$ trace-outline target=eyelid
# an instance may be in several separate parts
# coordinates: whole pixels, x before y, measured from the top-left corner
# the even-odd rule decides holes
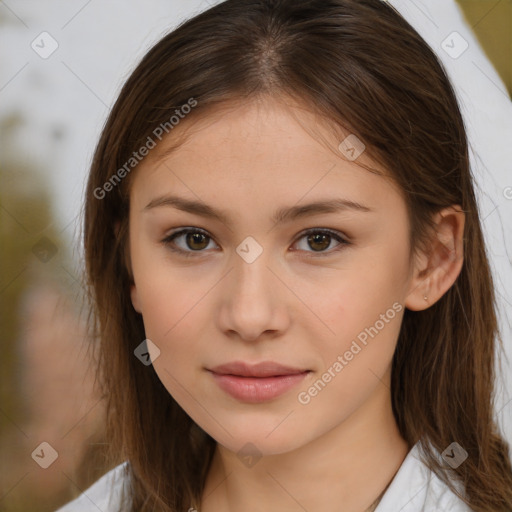
[[[315,227],[306,229],[298,233],[293,244],[294,245],[301,239],[310,234],[317,233],[328,234],[340,244],[333,249],[318,252],[308,251],[294,250],[294,252],[305,252],[311,257],[319,257],[331,255],[337,252],[347,246],[352,244],[349,237],[338,231],[328,228]],[[218,245],[208,231],[197,227],[190,226],[177,228],[167,235],[161,242],[171,250],[186,257],[195,256],[199,256],[203,253],[210,252],[205,250],[196,251],[186,250],[174,247],[172,243],[175,238],[191,233],[201,233]]]

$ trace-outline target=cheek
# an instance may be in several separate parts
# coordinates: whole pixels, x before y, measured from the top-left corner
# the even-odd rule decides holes
[[[201,279],[191,279],[190,274],[164,265],[159,265],[153,260],[152,264],[147,265],[136,275],[137,289],[142,307],[142,314],[146,337],[150,339],[160,350],[160,354],[154,364],[156,370],[164,381],[168,381],[168,375],[162,370],[165,369],[177,378],[182,373],[189,370],[192,361],[201,361],[200,340],[205,337],[202,331],[207,324],[208,309],[209,309],[207,293],[213,284]]]
[[[185,336],[191,340],[194,336],[194,331],[200,324],[197,318],[204,309],[204,303],[200,300],[204,294],[204,290],[190,284],[180,283],[178,279],[167,280],[161,277],[155,281],[145,280],[139,290],[143,306],[142,313],[147,336],[159,341],[165,346],[171,345],[175,339]]]
[[[193,306],[193,301],[197,302],[199,290],[195,290],[196,286],[195,281],[185,278],[186,273],[182,272],[175,268],[166,260],[165,252],[152,241],[141,236],[136,238],[131,247],[131,258],[137,297],[143,317],[147,338],[164,341],[173,332],[174,328]]]
[[[323,288],[323,293],[318,294],[318,314],[326,326],[324,340],[332,340],[326,342],[324,362],[328,368],[333,363],[338,355],[343,355],[346,351],[357,352],[352,359],[364,364],[372,364],[381,359],[389,360],[392,356],[400,328],[401,319],[403,315],[403,293],[408,261],[403,250],[394,250],[387,245],[363,254],[359,253],[353,264],[346,267],[331,279],[328,286]],[[353,342],[357,343],[361,348],[361,352]],[[348,358],[353,357],[348,352]]]
[[[329,308],[326,322],[334,333],[329,332],[321,337],[315,345],[314,349],[320,356],[321,363],[317,368],[316,377],[300,390],[297,400],[308,414],[312,417],[325,415],[325,410],[331,410],[332,414],[325,420],[331,427],[347,417],[358,408],[378,389],[383,386],[388,386],[386,379],[396,346],[403,315],[403,308],[390,287],[384,286],[375,287],[372,279],[366,274],[366,281],[347,279],[346,286],[339,286],[337,293],[330,294],[330,300],[324,303],[324,308]]]
[[[161,280],[151,289],[149,282],[144,297],[143,319],[146,335],[159,349],[159,356],[152,361],[155,372],[170,394],[181,404],[188,404],[190,400],[189,390],[195,379],[195,374],[204,356],[200,350],[201,326],[205,320],[202,316],[204,312],[205,304],[193,293],[184,293],[175,282],[172,288],[167,287]]]

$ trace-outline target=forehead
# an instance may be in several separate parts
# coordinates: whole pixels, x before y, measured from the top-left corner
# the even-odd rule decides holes
[[[183,121],[161,142],[148,160],[153,165],[180,149],[180,153],[193,152],[198,146],[210,148],[209,154],[203,156],[211,159],[213,155],[240,159],[250,159],[259,147],[265,147],[265,156],[276,156],[292,149],[305,148],[301,155],[314,151],[319,155],[329,151],[338,159],[341,155],[338,144],[348,136],[354,137],[350,130],[342,128],[339,124],[320,115],[309,108],[293,99],[285,97],[271,97],[255,97],[249,101],[236,100],[206,107],[204,111],[196,113]],[[360,160],[370,160],[363,154]],[[229,153],[235,147],[236,151]]]
[[[370,190],[379,188],[383,199],[389,199],[389,193],[398,193],[384,168],[363,153],[353,162],[339,149],[340,143],[352,134],[339,127],[335,129],[323,119],[300,106],[287,104],[281,101],[267,100],[233,104],[211,109],[205,114],[183,124],[160,142],[150,155],[138,166],[132,185],[131,197],[139,202],[153,199],[156,193],[180,190],[192,198],[207,197],[235,203],[235,199],[246,198],[249,203],[261,205],[262,194],[274,205],[285,196],[291,201],[310,200],[338,191],[356,202],[367,198]],[[364,169],[360,164],[370,167],[374,172]]]

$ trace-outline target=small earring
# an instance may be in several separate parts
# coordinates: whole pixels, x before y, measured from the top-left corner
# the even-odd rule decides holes
[[[424,299],[424,300],[428,300],[427,296],[425,294]]]

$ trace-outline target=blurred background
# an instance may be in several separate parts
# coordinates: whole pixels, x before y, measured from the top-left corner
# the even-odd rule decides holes
[[[104,458],[103,406],[93,385],[94,373],[85,326],[80,238],[82,197],[88,168],[98,135],[120,88],[134,66],[154,42],[182,20],[208,7],[214,0],[150,0],[145,2],[82,0],[63,1],[12,0],[0,2],[0,347],[0,510],[12,512],[53,511],[82,492],[109,469]],[[483,96],[493,103],[481,114],[489,115],[500,101],[509,103],[512,90],[512,0],[460,0],[457,5],[449,0],[397,1],[391,4],[404,5],[412,23],[442,57],[449,70],[468,74],[481,89],[466,92],[474,97]],[[510,167],[494,149],[475,157],[480,165],[477,178],[493,177],[494,189],[481,192],[482,211],[489,216],[488,233],[499,290],[502,324],[510,329],[506,313],[511,307],[510,247],[512,242],[510,219],[512,196],[504,197],[498,192],[512,183]],[[510,441],[512,442],[511,383],[502,376],[497,412]],[[458,57],[443,53],[443,41],[454,31],[461,32],[469,43],[469,50]],[[497,157],[499,171],[495,171],[491,156]],[[509,337],[507,351],[512,355]],[[474,133],[474,140],[485,136]]]
[[[465,19],[478,39],[488,57],[501,77],[508,90],[509,94],[512,94],[512,0],[458,0],[458,4],[462,10]]]

